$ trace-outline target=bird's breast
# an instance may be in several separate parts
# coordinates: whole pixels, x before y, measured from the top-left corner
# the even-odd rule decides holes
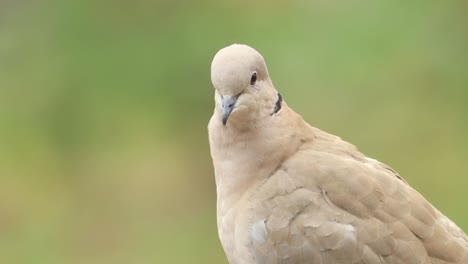
[[[239,198],[236,202],[230,199],[222,198],[218,197],[218,217],[217,215],[219,237],[227,257],[230,263],[254,263],[254,261],[248,245],[251,244],[249,233],[249,226],[253,215],[252,211],[248,209],[250,206],[248,199]]]

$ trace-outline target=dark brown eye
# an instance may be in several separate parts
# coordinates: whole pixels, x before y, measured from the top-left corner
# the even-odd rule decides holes
[[[258,73],[254,72],[251,77],[250,82],[251,85],[255,85],[257,78],[257,74]]]

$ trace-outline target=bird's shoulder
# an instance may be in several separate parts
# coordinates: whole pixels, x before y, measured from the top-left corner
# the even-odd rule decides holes
[[[262,259],[268,263],[268,258],[285,259],[295,259],[300,263],[306,259],[312,263],[359,263],[363,262],[368,263],[425,263],[430,259],[436,259],[445,262],[461,263],[468,258],[466,236],[459,228],[434,208],[423,196],[413,189],[392,169],[379,161],[368,158],[358,151],[356,147],[330,134],[315,129],[313,141],[304,143],[296,153],[283,162],[273,174],[259,186],[254,197],[256,216],[251,230],[253,239],[252,250],[258,259]],[[341,260],[342,255],[349,259]]]

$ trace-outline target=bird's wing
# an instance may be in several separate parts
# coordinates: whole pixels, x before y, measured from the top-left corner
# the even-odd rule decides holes
[[[251,250],[258,263],[338,263],[357,263],[376,264],[397,263],[412,264],[443,263],[464,264],[468,263],[468,243],[466,235],[453,223],[439,212],[421,195],[413,189],[392,170],[371,162],[367,163],[349,156],[307,149],[300,150],[281,165],[276,172],[263,183],[252,197],[255,215],[251,230],[252,243]]]

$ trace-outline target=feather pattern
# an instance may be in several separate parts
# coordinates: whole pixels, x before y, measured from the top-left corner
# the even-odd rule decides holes
[[[390,167],[359,152],[355,146],[309,125],[285,103],[272,84],[263,58],[256,50],[244,45],[232,45],[218,52],[212,63],[212,81],[215,88],[215,110],[209,124],[209,137],[217,187],[218,232],[229,262],[233,264],[258,263],[283,263],[346,264],[350,263],[375,264],[468,264],[468,239],[465,233],[433,206]],[[222,98],[239,94],[237,101],[226,125],[221,122]],[[252,71],[256,73],[255,86],[249,82]]]

